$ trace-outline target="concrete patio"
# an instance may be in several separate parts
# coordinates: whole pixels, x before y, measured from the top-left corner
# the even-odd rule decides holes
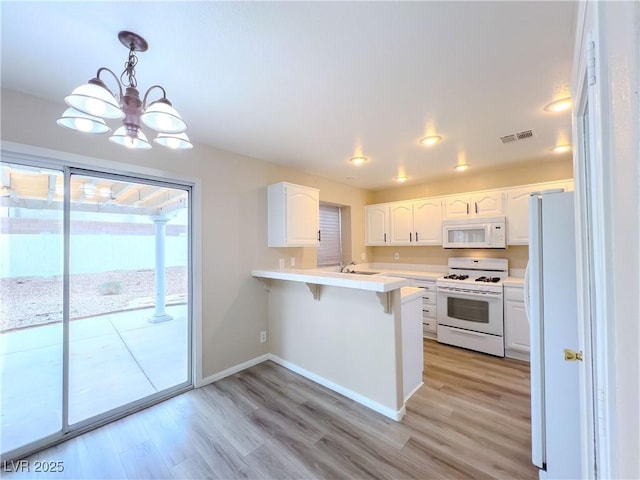
[[[69,424],[73,424],[93,416],[186,381],[188,372],[187,305],[166,307],[166,312],[173,319],[158,323],[148,322],[155,312],[153,308],[103,315],[70,322]],[[62,323],[27,328],[0,334],[0,435],[3,453],[60,430],[62,410]]]

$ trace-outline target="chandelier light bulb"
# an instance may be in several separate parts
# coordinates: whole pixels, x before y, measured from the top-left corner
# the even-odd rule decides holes
[[[84,133],[106,133],[110,131],[110,129],[105,123],[103,119],[98,117],[93,116],[80,111],[74,108],[67,108],[63,113],[60,119],[57,120],[58,125]]]
[[[91,131],[92,129],[92,122],[89,120],[85,118],[77,118],[73,120],[75,126],[78,131],[84,132],[86,133]]]

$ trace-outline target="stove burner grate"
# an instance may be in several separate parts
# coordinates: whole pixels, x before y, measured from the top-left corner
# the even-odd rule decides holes
[[[501,280],[500,279],[499,277],[492,277],[482,276],[474,280],[477,282],[496,283],[497,283]]]
[[[465,280],[470,277],[467,275],[453,274],[448,275],[444,276],[444,279],[457,280]]]

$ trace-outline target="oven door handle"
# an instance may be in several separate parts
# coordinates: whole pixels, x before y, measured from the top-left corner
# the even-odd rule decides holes
[[[469,335],[468,336],[482,337],[485,338],[486,334],[476,332],[472,331],[448,326],[447,328],[457,333]]]

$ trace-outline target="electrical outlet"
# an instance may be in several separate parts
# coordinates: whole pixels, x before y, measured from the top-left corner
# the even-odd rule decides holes
[[[398,252],[395,252],[394,255],[394,260],[399,260],[400,258],[400,256]]]
[[[363,252],[361,254],[361,261],[365,261],[366,259],[366,254],[367,253]]]
[[[296,264],[296,260],[295,257],[291,257],[290,260],[290,264],[293,268]]]
[[[267,341],[267,332],[265,331],[261,331],[260,334],[260,343],[263,343]]]
[[[286,259],[283,258],[279,259],[279,267],[280,269],[284,269],[285,265],[285,260]]]

